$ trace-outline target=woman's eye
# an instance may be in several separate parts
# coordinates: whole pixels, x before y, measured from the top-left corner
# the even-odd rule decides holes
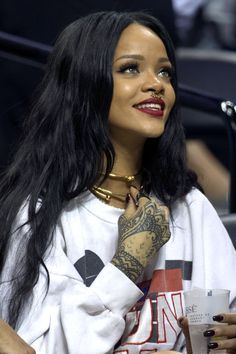
[[[160,76],[170,80],[172,77],[172,69],[170,68],[164,68],[160,70],[158,74]]]
[[[138,65],[134,64],[130,64],[128,65],[124,65],[120,67],[119,72],[124,73],[137,73],[139,72],[138,67]]]

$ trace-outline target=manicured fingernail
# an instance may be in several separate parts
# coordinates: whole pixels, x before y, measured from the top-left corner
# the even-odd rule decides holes
[[[215,342],[210,343],[208,345],[208,349],[214,349],[218,348],[218,344]]]
[[[210,337],[215,335],[215,331],[213,330],[208,330],[203,333],[205,337]]]
[[[213,320],[219,322],[223,321],[223,319],[224,319],[222,315],[215,315],[217,316],[213,316]]]
[[[126,205],[129,203],[131,197],[130,193],[127,193],[125,201]]]

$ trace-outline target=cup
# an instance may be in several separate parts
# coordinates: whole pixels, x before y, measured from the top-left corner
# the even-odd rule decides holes
[[[208,349],[208,343],[210,342],[210,338],[204,337],[203,332],[216,325],[225,325],[215,321],[214,322],[212,317],[220,313],[229,312],[229,297],[230,291],[225,289],[201,289],[197,288],[190,291],[184,292],[185,306],[185,313],[187,317],[189,326],[190,337],[192,348],[193,354],[206,354],[214,352]],[[226,351],[222,350],[217,350],[217,353],[226,353]]]

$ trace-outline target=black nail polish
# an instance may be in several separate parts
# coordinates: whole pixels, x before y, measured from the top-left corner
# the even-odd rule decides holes
[[[126,205],[129,203],[131,195],[129,194],[131,193],[127,193],[125,201]]]
[[[210,343],[208,345],[208,349],[214,349],[218,348],[218,344],[215,342]]]
[[[202,334],[206,337],[210,337],[215,335],[215,331],[213,330],[208,330],[206,331]]]
[[[215,315],[217,316],[213,316],[213,320],[219,322],[223,321],[223,319],[224,319],[222,315]]]

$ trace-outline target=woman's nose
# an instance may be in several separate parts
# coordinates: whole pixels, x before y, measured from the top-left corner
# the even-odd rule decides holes
[[[150,91],[154,91],[160,93],[164,93],[164,84],[162,80],[155,74],[150,74],[148,75],[147,75],[144,81],[142,86],[142,90],[145,92]]]

